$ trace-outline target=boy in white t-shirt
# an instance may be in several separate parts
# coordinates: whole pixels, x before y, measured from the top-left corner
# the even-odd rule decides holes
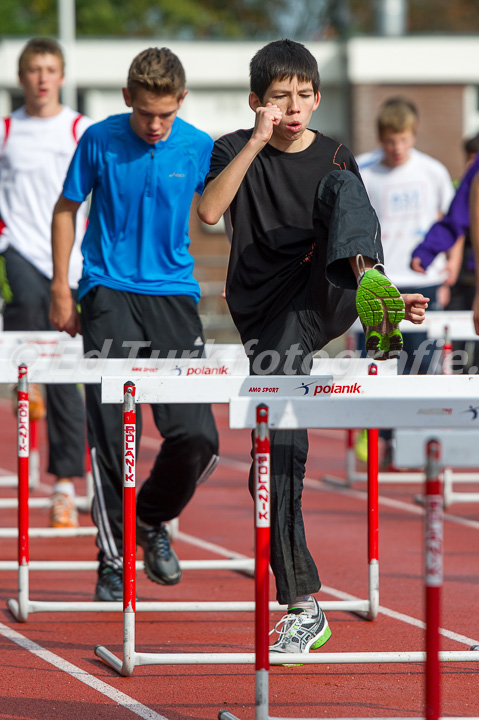
[[[454,188],[448,172],[444,165],[430,156],[415,149],[418,121],[418,111],[413,103],[403,98],[391,98],[382,105],[377,116],[377,129],[380,147],[372,152],[359,155],[356,160],[370,199],[380,221],[385,262],[389,276],[401,293],[419,292],[430,299],[430,307],[434,308],[435,303],[443,304],[437,296],[439,289],[447,279],[448,272],[445,254],[436,257],[425,275],[419,275],[410,268],[411,251],[421,242],[429,228],[446,212],[454,195]],[[404,333],[400,367],[403,373],[421,374],[427,372],[433,357],[434,344],[427,341],[426,333]],[[387,441],[383,467],[390,465],[392,460],[392,442]],[[358,458],[365,459],[365,437],[363,433],[358,442],[357,449]]]
[[[61,190],[68,166],[79,139],[92,121],[60,103],[60,91],[64,81],[64,57],[58,42],[45,38],[34,38],[27,43],[19,58],[19,80],[24,92],[24,105],[0,122],[0,293],[4,300],[3,321],[4,330],[54,330],[48,319],[52,271],[51,226],[54,205]],[[56,477],[51,506],[50,525],[54,527],[76,527],[78,523],[72,478],[84,474],[85,424],[82,398],[77,386],[48,384],[46,388],[49,449],[48,471]],[[75,249],[71,259],[69,283],[73,290],[78,286],[82,263],[80,244],[86,225],[86,210],[82,209],[77,226]],[[32,407],[32,418],[36,409],[39,417],[44,415],[42,396],[36,389],[37,404]]]
[[[452,181],[444,165],[430,156],[415,149],[418,120],[417,110],[411,102],[400,98],[394,98],[386,102],[380,110],[377,120],[378,135],[381,145],[379,151],[360,155],[356,159],[371,202],[380,220],[385,261],[390,278],[400,288],[438,288],[445,280],[445,257],[439,257],[429,268],[425,278],[420,276],[410,268],[411,252],[421,241],[427,231],[447,210],[454,194]]]

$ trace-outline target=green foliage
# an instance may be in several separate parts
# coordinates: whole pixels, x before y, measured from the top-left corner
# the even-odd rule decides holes
[[[350,36],[358,33],[375,34],[375,14],[378,7],[378,0],[76,0],[77,37],[152,37],[189,40],[224,39],[250,40],[289,37],[301,41]],[[470,33],[479,31],[479,0],[408,0],[408,33]],[[1,34],[10,36],[57,35],[57,0],[1,0]]]
[[[24,36],[41,35],[53,36],[57,34],[57,20],[56,16],[57,8],[55,0],[1,0],[1,16],[2,14],[1,29],[2,35],[20,35]]]
[[[76,33],[78,38],[93,37],[149,37],[154,36],[181,39],[214,39],[218,38],[249,39],[260,37],[276,37],[280,34],[279,19],[281,13],[289,4],[289,0],[202,0],[120,0],[76,0]],[[2,0],[2,18],[1,35],[57,35],[57,0]]]

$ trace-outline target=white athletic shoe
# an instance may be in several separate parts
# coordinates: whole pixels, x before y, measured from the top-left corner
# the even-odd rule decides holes
[[[270,634],[276,631],[279,635],[278,640],[269,648],[270,652],[287,653],[307,653],[312,649],[317,649],[326,643],[332,634],[324,613],[318,604],[315,598],[313,598],[315,608],[313,612],[297,608],[290,608],[287,613],[274,627]]]

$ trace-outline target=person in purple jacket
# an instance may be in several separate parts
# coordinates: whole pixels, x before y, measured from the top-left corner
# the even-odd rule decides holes
[[[479,172],[479,153],[464,175],[448,210],[441,220],[435,223],[427,233],[422,243],[417,246],[412,253],[411,268],[417,272],[424,273],[438,253],[449,251],[456,242],[458,238],[466,234],[470,227],[470,208],[469,203],[471,187],[475,177]]]
[[[476,173],[472,180],[470,192],[470,231],[471,243],[476,261],[475,264],[476,292],[472,306],[475,331],[479,336],[479,293],[477,289],[479,286],[479,201],[479,172]]]
[[[458,239],[462,239],[463,255],[462,264],[458,272],[458,276],[455,280],[449,279],[456,284],[451,288],[451,299],[446,309],[457,310],[472,308],[476,333],[479,334],[479,295],[477,291],[479,277],[478,273],[479,263],[479,222],[476,218],[479,214],[479,153],[472,159],[468,160],[467,169],[461,181],[447,214],[430,228],[422,243],[416,247],[412,254],[411,269],[423,273],[438,253],[448,251],[457,245]],[[473,355],[467,359],[468,366],[479,366],[479,348],[475,347]],[[454,350],[465,350],[465,343],[454,344]]]

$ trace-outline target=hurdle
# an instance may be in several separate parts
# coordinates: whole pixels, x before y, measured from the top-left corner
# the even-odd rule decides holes
[[[449,375],[453,373],[452,360],[452,340],[459,340],[479,342],[479,338],[475,332],[472,311],[427,311],[424,324],[418,325],[403,323],[400,330],[405,333],[426,332],[428,339],[438,341],[442,374]],[[447,439],[448,449],[455,441],[457,445],[457,454],[448,453],[450,465],[442,465],[440,477],[444,487],[443,496],[444,507],[448,508],[453,503],[479,502],[479,492],[454,491],[454,483],[479,484],[479,460],[475,466],[469,460],[472,451],[465,449],[462,434],[453,432]],[[404,470],[395,470],[379,471],[378,483],[403,484],[422,483],[424,479],[424,454],[419,457],[416,465],[400,463],[397,450],[400,442],[402,447],[411,440],[411,433],[400,427],[395,434],[396,444],[396,465]],[[336,485],[349,487],[356,482],[364,482],[367,478],[367,473],[357,469],[354,430],[349,427],[346,431],[345,471],[345,479],[328,474],[321,477],[325,482]],[[363,331],[358,320],[351,330]],[[350,352],[354,352],[350,332],[348,336]],[[424,435],[420,428],[414,432],[421,435],[424,441]],[[464,472],[465,468],[476,468],[476,471]],[[421,503],[425,499],[417,495],[416,500]]]
[[[256,408],[255,455],[255,477],[256,487],[255,520],[258,570],[256,595],[259,606],[256,615],[255,638],[255,680],[256,720],[280,720],[269,715],[269,686],[268,631],[267,614],[265,610],[268,600],[268,586],[264,579],[264,573],[267,568],[270,537],[267,519],[269,515],[269,459],[268,408],[265,404]],[[426,719],[431,720],[438,720],[440,713],[439,617],[440,587],[442,583],[442,507],[437,469],[439,454],[439,443],[429,440],[427,448],[427,483],[426,487],[427,507],[425,529],[426,565],[425,581],[426,593],[426,647],[425,670],[426,684],[425,697]],[[228,711],[219,711],[218,716],[219,720],[239,720],[236,716]]]
[[[28,496],[29,492],[28,471],[29,430],[28,383],[27,366],[21,365],[18,372],[18,409],[17,413],[18,463],[18,562],[0,561],[0,570],[18,570],[18,597],[7,600],[7,606],[16,619],[21,622],[26,622],[31,612],[44,612],[99,611],[104,612],[121,611],[121,602],[72,602],[34,601],[29,598],[29,570],[97,570],[98,561],[77,561],[73,562],[51,561],[37,561],[30,564],[29,557],[29,536],[48,537],[90,535],[96,534],[96,528],[86,528],[62,530],[52,529],[32,533],[29,528],[29,507]],[[254,560],[247,558],[230,558],[219,560],[200,560],[182,561],[181,568],[188,570],[223,569],[252,572],[254,567]],[[217,611],[219,603],[205,603],[203,608],[194,603],[166,603],[146,602],[140,604],[140,610],[147,611],[189,611],[194,610]],[[98,382],[99,378],[87,363],[82,362],[82,369],[80,373],[83,382]],[[37,368],[37,381],[47,382],[51,369]],[[244,603],[238,610],[253,610],[253,605]],[[156,364],[146,361],[147,370],[155,369]],[[123,361],[113,363],[117,373]],[[134,569],[142,569],[143,563],[137,562]],[[13,538],[14,532],[4,534]]]
[[[443,579],[443,514],[439,472],[440,444],[435,440],[428,440],[426,450],[426,511],[424,528],[425,550],[426,650],[424,655],[425,673],[425,720],[440,720],[440,660],[446,659],[439,649],[440,597]],[[277,718],[269,716],[269,672],[270,658],[268,654],[268,616],[267,612],[268,590],[267,576],[269,559],[270,533],[269,521],[270,471],[269,429],[268,424],[269,409],[267,405],[257,405],[256,410],[255,451],[255,530],[257,571],[256,576],[256,597],[257,607],[255,619],[255,720],[292,720],[283,718]],[[237,716],[226,710],[218,712],[218,720],[240,720]],[[282,659],[284,664],[295,656],[283,654]],[[474,646],[474,651],[479,657],[478,646]]]
[[[479,377],[452,376],[444,384],[444,378],[413,376],[398,377],[394,383],[387,377],[365,375],[354,381],[348,378],[349,391],[334,392],[334,377],[292,376],[202,377],[194,380],[183,377],[161,378],[141,377],[134,383],[121,377],[104,377],[102,381],[102,402],[124,404],[124,451],[129,460],[124,465],[124,489],[130,492],[128,506],[133,513],[134,496],[130,489],[135,477],[131,470],[135,449],[134,408],[136,403],[156,403],[187,402],[193,391],[197,402],[228,402],[230,410],[230,427],[234,429],[255,428],[257,405],[267,398],[269,427],[273,429],[324,428],[344,428],[352,421],[368,428],[387,427],[391,426],[390,405],[395,404],[395,425],[399,427],[423,427],[426,416],[432,427],[470,427],[472,420],[465,411],[470,398],[479,396]],[[137,652],[135,648],[135,577],[133,573],[124,579],[123,620],[123,655],[122,660],[101,644],[95,647],[95,654],[121,675],[130,676],[138,665],[218,664],[259,664],[260,670],[264,669],[264,646],[259,661],[256,653],[183,653],[173,654]],[[269,664],[385,663],[425,662],[425,651],[399,652],[291,654],[269,654]],[[446,651],[439,654],[440,661],[459,662],[479,662],[479,651]],[[323,609],[340,609],[341,603],[325,603]],[[307,381],[312,392],[298,396]],[[135,532],[134,523],[126,521],[127,532]],[[133,562],[124,562],[124,571],[133,567]],[[135,541],[131,538],[125,546],[134,547]],[[256,598],[266,598],[262,588]],[[256,716],[258,720],[268,717],[264,713]],[[260,693],[264,692],[264,683],[260,683]],[[256,569],[255,578],[262,577]],[[259,560],[256,556],[256,566],[260,567]]]
[[[92,358],[78,358],[73,352],[64,358],[38,358],[27,371],[26,366],[21,366],[22,379],[45,383],[50,381],[53,373],[56,382],[100,383],[102,377],[127,372],[138,379],[156,379],[168,383],[176,377],[181,377],[191,383],[200,379],[226,380],[234,386],[244,381],[248,370],[248,360],[235,346],[228,353],[222,345],[216,352],[210,351],[210,357],[203,359],[177,358],[149,360]],[[47,612],[98,612],[122,611],[121,602],[69,601],[37,601],[29,598],[28,570],[77,570],[96,569],[99,563],[77,561],[66,564],[61,561],[37,561],[30,563],[27,557],[19,553],[18,564],[11,561],[0,562],[0,569],[18,570],[18,597],[7,600],[7,606],[18,621],[26,622],[30,613]],[[368,599],[332,601],[324,605],[325,609],[338,609],[360,613],[371,620],[376,617],[379,606],[377,544],[370,540],[368,562]],[[333,358],[313,361],[313,372],[323,372],[322,378],[326,381],[333,378],[343,379],[352,373],[359,378],[369,372],[370,360]],[[159,611],[252,611],[255,603],[182,603],[138,602],[138,610],[146,612]],[[183,560],[180,564],[183,570],[228,569],[253,573],[254,559],[232,557],[220,560]],[[10,361],[0,360],[0,374],[11,381],[14,369]],[[381,363],[381,371],[386,377],[396,373],[396,361]],[[306,376],[299,379],[304,381],[296,390],[307,395],[315,378]],[[28,505],[28,485],[19,486],[19,505]],[[229,402],[229,389],[222,391],[220,402]],[[17,532],[28,537],[33,535],[26,526]],[[377,489],[369,493],[370,501],[377,503]],[[96,534],[96,528],[83,528],[83,534]],[[290,376],[291,385],[298,384],[297,376]],[[377,509],[369,512],[369,517],[377,517]],[[271,609],[280,609],[278,603],[271,603]],[[377,537],[377,533],[371,525],[370,534]],[[54,536],[50,528],[50,534],[43,532],[43,537]],[[61,531],[70,537],[74,531]],[[140,561],[135,567],[143,568]],[[223,355],[230,355],[231,359],[225,359]]]

